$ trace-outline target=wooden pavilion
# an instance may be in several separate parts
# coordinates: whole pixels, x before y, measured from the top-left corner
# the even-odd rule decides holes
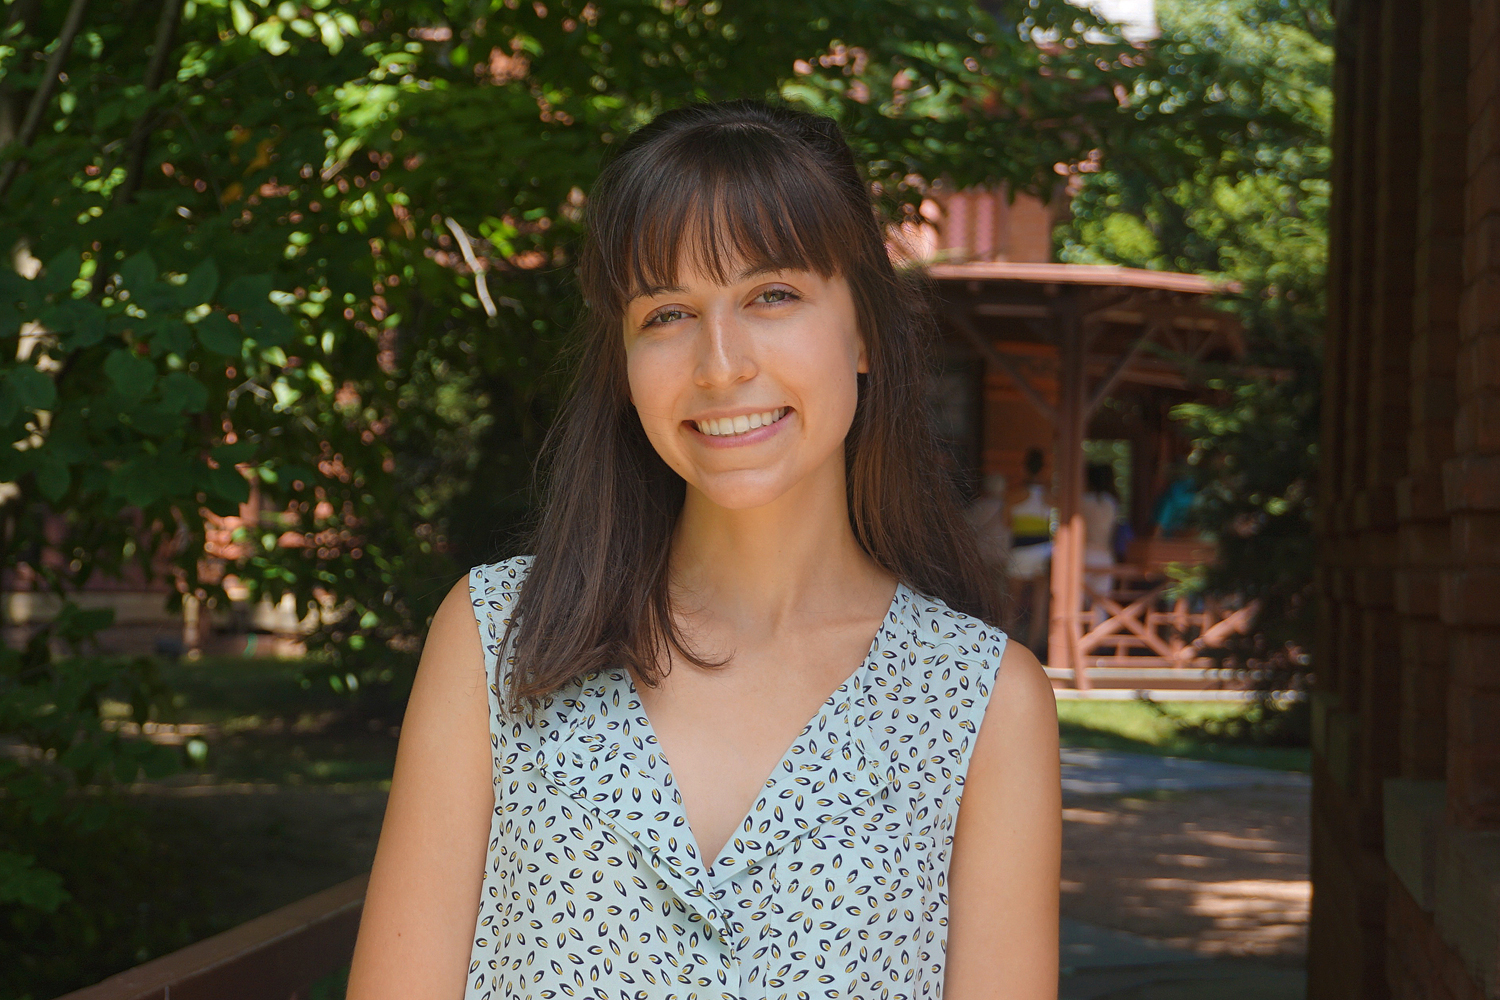
[[[993,472],[1018,483],[1024,454],[1033,447],[1049,455],[1057,519],[1051,568],[1051,594],[1046,663],[1060,694],[1129,697],[1139,690],[1166,689],[1181,697],[1239,697],[1222,684],[1202,651],[1246,624],[1250,611],[1169,597],[1168,563],[1198,565],[1212,558],[1213,548],[1194,539],[1153,538],[1152,509],[1187,447],[1170,422],[1171,407],[1202,396],[1191,377],[1198,365],[1233,362],[1244,356],[1237,320],[1210,304],[1223,289],[1204,277],[1131,268],[992,259],[929,264],[945,336],[945,369],[939,391],[939,414],[960,479],[972,483]],[[1109,572],[1107,593],[1087,585],[1084,569],[1084,529],[1079,507],[1084,488],[1085,442],[1100,439],[1127,442],[1132,489],[1126,516],[1137,538],[1124,561]]]

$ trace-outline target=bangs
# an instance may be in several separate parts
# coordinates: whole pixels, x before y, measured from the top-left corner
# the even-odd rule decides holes
[[[876,228],[867,206],[850,206],[850,194],[800,145],[771,130],[747,124],[686,131],[634,163],[596,201],[597,214],[591,219],[602,286],[591,291],[606,296],[616,312],[634,297],[678,286],[685,268],[695,270],[724,285],[739,279],[743,273],[764,270],[805,270],[828,277],[846,270]]]

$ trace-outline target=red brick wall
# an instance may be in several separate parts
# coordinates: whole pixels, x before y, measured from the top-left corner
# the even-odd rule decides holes
[[[1456,448],[1458,456],[1447,465],[1448,508],[1454,517],[1453,542],[1462,564],[1450,573],[1444,587],[1444,618],[1451,627],[1455,648],[1450,685],[1448,779],[1450,809],[1458,826],[1500,830],[1500,671],[1496,655],[1500,650],[1500,474],[1500,0],[1474,0],[1470,29],[1467,172],[1463,258],[1464,289],[1460,312]]]
[[[1430,856],[1449,831],[1500,830],[1500,0],[1341,0],[1337,4],[1335,161],[1320,511],[1319,626],[1314,704],[1313,902],[1308,991],[1313,1000],[1399,998],[1478,1000],[1486,996],[1472,971],[1490,960],[1472,950],[1490,945],[1451,938],[1452,916],[1430,890]],[[1387,781],[1436,789],[1422,824],[1400,795],[1384,802]]]
[[[1465,971],[1462,960],[1436,931],[1430,915],[1423,911],[1398,880],[1392,886],[1389,893],[1387,970],[1392,1000],[1487,1000]]]

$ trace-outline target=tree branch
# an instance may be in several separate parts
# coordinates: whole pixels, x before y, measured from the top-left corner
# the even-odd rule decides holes
[[[497,311],[488,289],[483,266],[476,256],[469,237],[460,224],[451,216],[446,218],[446,224],[455,237],[460,249],[474,276],[477,294],[487,315],[493,317],[497,315]]]
[[[183,0],[163,0],[151,59],[146,71],[144,85],[148,94],[157,91],[161,86],[183,7]],[[114,203],[121,206],[132,201],[142,181],[149,137],[158,119],[148,108],[137,122],[128,141],[126,159],[126,178],[115,192]]]
[[[42,117],[56,87],[58,80],[81,24],[89,0],[72,0],[56,48],[49,59],[43,79],[31,102],[19,133],[13,143],[23,150],[31,145],[40,126]],[[20,159],[11,159],[0,172],[0,199],[4,198],[20,169]]]

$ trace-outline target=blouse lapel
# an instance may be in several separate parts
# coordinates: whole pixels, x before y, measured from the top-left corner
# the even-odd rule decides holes
[[[774,770],[750,812],[714,862],[711,881],[719,886],[801,837],[817,835],[817,831],[881,797],[900,777],[895,756],[880,731],[885,711],[881,706],[891,678],[902,674],[897,661],[907,654],[901,639],[911,594],[900,584],[864,663],[804,730]]]
[[[904,676],[903,661],[912,658],[908,621],[913,594],[900,584],[866,660],[811,721],[773,771],[747,817],[713,863],[711,877],[697,847],[669,767],[625,670],[606,671],[589,680],[574,694],[555,700],[535,756],[535,765],[619,833],[635,841],[659,875],[712,919],[717,887],[792,843],[876,800],[901,779],[900,763],[885,733],[893,694]]]
[[[556,786],[569,792],[616,832],[636,842],[648,863],[683,897],[699,897],[707,893],[703,867],[683,807],[668,766],[624,670],[614,670],[592,677],[570,702],[567,714],[541,741],[534,763],[549,775]]]

